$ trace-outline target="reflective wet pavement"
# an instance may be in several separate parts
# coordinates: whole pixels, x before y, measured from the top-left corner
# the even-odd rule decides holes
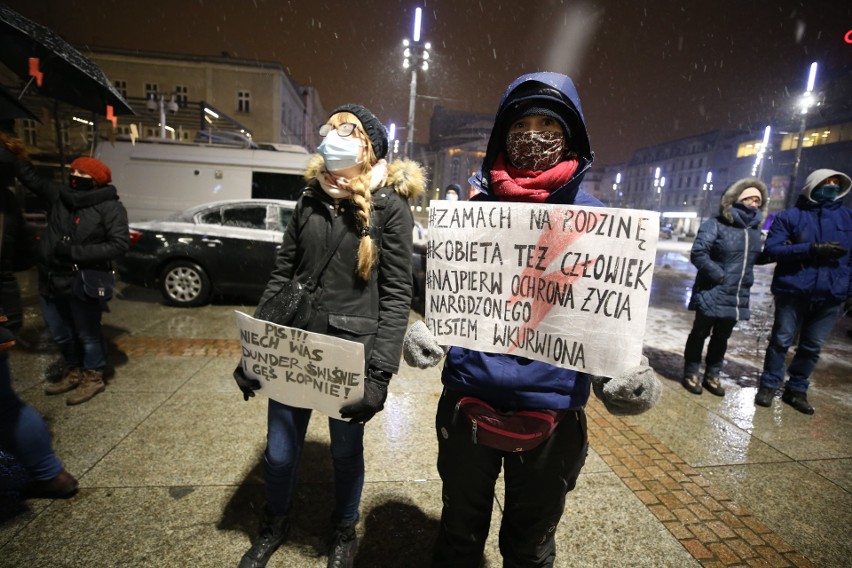
[[[727,396],[692,395],[679,386],[683,345],[694,315],[685,309],[695,270],[688,264],[689,243],[663,241],[660,248],[644,349],[665,385],[663,400],[652,412],[629,418],[612,417],[594,399],[589,405],[591,453],[559,527],[557,566],[849,566],[852,493],[852,381],[852,318],[840,321],[827,345],[808,395],[817,413],[807,417],[776,399],[771,408],[755,408],[753,398],[772,316],[771,267],[759,268],[753,295],[753,320],[739,324],[732,337],[723,378]],[[115,371],[106,392],[80,407],[67,407],[62,398],[42,395],[43,372],[55,359],[34,306],[27,310],[26,346],[12,353],[15,389],[46,416],[60,457],[81,482],[81,494],[68,501],[32,500],[20,503],[7,491],[0,502],[0,566],[147,566],[235,566],[246,547],[263,499],[261,459],[265,433],[265,405],[257,398],[245,404],[229,376],[238,356],[232,309],[252,310],[229,302],[186,311],[163,306],[154,292],[129,287],[105,317]],[[366,441],[367,479],[363,499],[358,566],[425,566],[442,505],[432,418],[440,390],[439,371],[403,367],[391,384],[387,408],[368,425]],[[325,421],[316,415],[309,426],[290,540],[272,559],[268,566],[325,566],[324,550],[330,515],[330,462]],[[501,566],[496,530],[503,500],[498,494],[485,565]],[[25,290],[32,290],[28,275],[23,275]]]

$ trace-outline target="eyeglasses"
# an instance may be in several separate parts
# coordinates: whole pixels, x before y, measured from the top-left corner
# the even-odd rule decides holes
[[[756,196],[750,196],[744,198],[740,200],[740,202],[745,203],[751,202],[757,205],[761,205],[761,198]]]
[[[329,124],[322,125],[319,129],[319,134],[323,137],[329,134],[332,130],[336,130],[339,136],[344,137],[350,136],[358,127],[355,123],[343,123],[335,127]]]

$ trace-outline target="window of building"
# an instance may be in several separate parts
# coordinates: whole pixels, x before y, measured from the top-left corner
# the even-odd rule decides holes
[[[146,100],[149,99],[156,98],[159,91],[158,83],[145,83],[145,96]]]
[[[182,108],[186,108],[188,104],[188,87],[184,85],[175,85],[175,102]]]
[[[114,80],[113,84],[115,88],[122,97],[126,99],[127,97],[127,84],[125,80]]]
[[[21,119],[22,134],[22,138],[26,145],[31,146],[37,146],[38,144],[37,128],[36,121],[31,119]]]
[[[754,140],[740,143],[737,149],[737,158],[748,157],[757,154],[760,149],[760,146],[762,142],[761,140]]]
[[[246,113],[250,112],[251,101],[251,97],[250,92],[246,91],[238,91],[237,96],[237,112]]]

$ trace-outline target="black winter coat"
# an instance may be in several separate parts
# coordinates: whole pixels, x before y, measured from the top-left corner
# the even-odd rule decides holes
[[[740,205],[734,205],[742,191],[750,186],[757,187],[763,194],[763,204],[767,202],[766,186],[759,181],[750,179],[737,182],[727,189],[722,199],[720,215],[704,222],[699,229],[691,251],[691,261],[698,269],[688,309],[700,311],[704,316],[737,320],[749,320],[749,307],[750,289],[754,281],[753,270],[754,264],[762,249],[760,225],[762,218],[761,211],[752,209],[750,213]]]
[[[404,180],[396,185],[377,188],[372,192],[373,212],[370,233],[380,250],[377,265],[369,282],[363,280],[357,273],[357,254],[359,243],[352,201],[343,199],[336,204],[314,181],[307,188],[298,202],[288,227],[272,273],[259,305],[293,279],[305,283],[311,276],[340,231],[345,231],[342,241],[321,276],[315,296],[329,314],[327,334],[333,336],[362,343],[365,347],[366,366],[391,373],[397,373],[407,325],[412,295],[411,269],[413,220],[406,198],[413,191],[418,191],[400,170],[417,167],[417,178],[423,174],[414,163],[397,161],[389,166],[389,179]],[[310,166],[306,177],[310,179],[315,168]]]
[[[18,162],[17,173],[19,180],[36,194],[50,204],[47,228],[41,240],[39,266],[39,292],[46,296],[70,294],[74,266],[102,270],[111,270],[111,261],[123,255],[129,249],[129,234],[127,214],[118,197],[116,187],[109,185],[88,190],[72,190],[69,186],[43,179],[29,162]],[[56,244],[66,237],[70,240],[71,259],[56,255]]]

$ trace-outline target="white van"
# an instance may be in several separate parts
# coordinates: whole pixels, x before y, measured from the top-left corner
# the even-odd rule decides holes
[[[112,171],[113,182],[132,222],[161,219],[182,210],[209,202],[227,199],[266,198],[296,200],[305,186],[302,175],[310,156],[304,148],[294,145],[268,145],[255,149],[212,144],[139,140],[134,145],[128,140],[100,141],[94,156],[104,162]]]

